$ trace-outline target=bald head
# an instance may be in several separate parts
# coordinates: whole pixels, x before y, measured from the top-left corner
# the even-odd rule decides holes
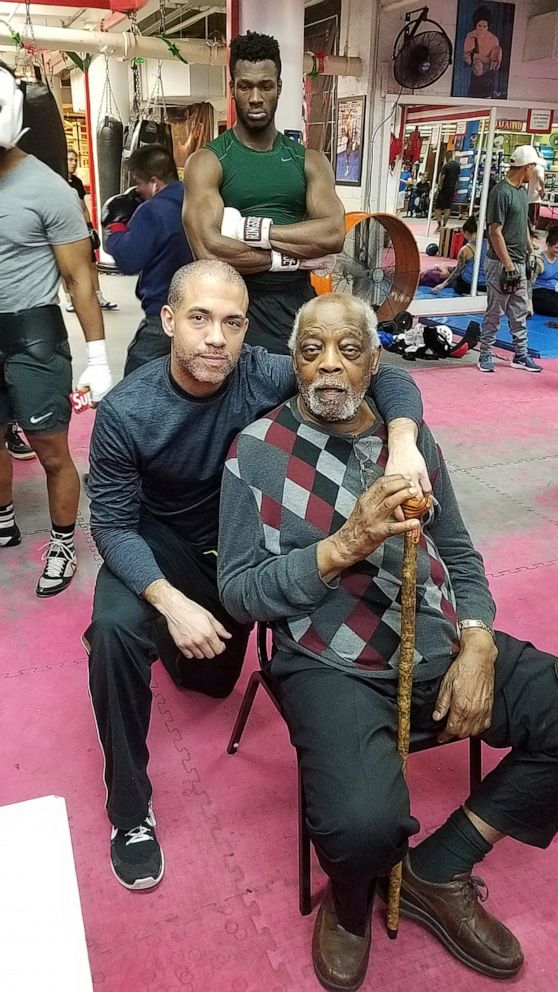
[[[330,293],[319,296],[309,301],[300,308],[296,315],[292,332],[288,344],[291,353],[295,354],[300,337],[316,326],[336,327],[341,330],[345,325],[360,329],[364,341],[373,353],[381,346],[377,330],[377,318],[371,307],[359,298],[345,294]]]
[[[208,280],[233,285],[242,295],[245,311],[248,306],[248,294],[245,282],[240,274],[231,266],[227,263],[215,260],[198,260],[178,269],[171,282],[168,295],[168,304],[174,311],[178,310],[183,302],[187,286],[197,280]]]

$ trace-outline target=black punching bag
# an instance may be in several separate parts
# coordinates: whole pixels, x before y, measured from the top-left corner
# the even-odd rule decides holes
[[[165,147],[173,155],[173,144],[171,124],[162,122],[158,124],[159,130],[159,143]]]
[[[98,181],[98,193],[99,201],[102,205],[111,197],[120,192],[120,179],[124,131],[122,121],[107,115],[98,124],[96,137],[97,143]]]
[[[136,124],[136,122],[133,118],[124,128],[123,139],[123,146],[121,168],[120,192],[125,192],[132,185],[130,177],[130,173],[128,161],[132,152],[132,141]]]
[[[160,127],[159,123],[152,119],[144,119],[139,121],[136,127],[136,132],[132,141],[132,152],[139,148],[151,144],[159,143],[160,135]]]
[[[63,124],[56,101],[46,81],[42,81],[38,70],[36,81],[26,81],[23,114],[23,126],[30,129],[18,143],[20,150],[33,155],[66,180],[68,176],[67,155],[67,144]]]

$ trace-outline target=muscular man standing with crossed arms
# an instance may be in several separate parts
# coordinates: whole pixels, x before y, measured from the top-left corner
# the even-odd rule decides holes
[[[189,158],[186,169],[184,221],[188,239],[196,257],[228,261],[245,279],[249,294],[249,325],[246,340],[250,345],[262,345],[272,352],[287,354],[287,343],[298,308],[315,295],[310,279],[310,271],[332,271],[335,253],[341,250],[344,238],[344,208],[336,193],[331,165],[322,153],[306,148],[276,130],[275,114],[281,90],[281,62],[278,42],[271,36],[250,32],[232,39],[230,50],[230,85],[236,106],[237,120],[235,125]]]

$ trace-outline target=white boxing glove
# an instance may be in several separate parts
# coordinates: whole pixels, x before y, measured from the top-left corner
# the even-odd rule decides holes
[[[270,271],[277,272],[286,272],[299,270],[300,265],[300,261],[287,255],[285,255],[278,251],[272,250],[271,255],[271,262]]]
[[[252,216],[244,217],[236,208],[226,207],[223,213],[223,218],[220,233],[224,236],[241,241],[254,248],[265,249],[271,249],[270,232],[273,221],[269,218],[254,217]]]
[[[333,254],[329,254],[318,258],[301,260],[299,266],[301,270],[309,270],[320,276],[327,276],[333,273],[337,260],[337,256]]]
[[[109,392],[113,384],[112,376],[108,363],[105,339],[91,341],[86,343],[88,358],[88,364],[78,381],[76,389],[90,389],[92,403],[96,404]]]

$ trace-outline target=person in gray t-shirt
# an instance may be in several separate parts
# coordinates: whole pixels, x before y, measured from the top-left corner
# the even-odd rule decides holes
[[[515,353],[511,363],[511,368],[534,372],[542,372],[542,367],[536,364],[528,352],[526,323],[529,310],[528,277],[528,255],[533,252],[528,223],[528,199],[525,187],[533,174],[539,159],[535,148],[529,144],[516,147],[510,158],[510,167],[506,178],[495,186],[489,196],[487,214],[489,245],[485,265],[487,289],[487,305],[481,331],[478,367],[481,372],[494,373],[492,349],[503,315],[507,315],[513,340]]]
[[[72,288],[76,311],[87,343],[88,366],[76,386],[90,390],[92,400],[97,403],[113,384],[107,361],[102,317],[90,275],[90,240],[79,201],[65,181],[32,155],[27,155],[16,146],[22,135],[23,94],[12,72],[0,62],[0,318],[0,549],[20,545],[21,535],[13,514],[11,461],[4,444],[7,424],[15,419],[22,426],[46,473],[52,530],[44,558],[45,565],[36,590],[40,597],[52,596],[67,587],[76,569],[74,534],[79,494],[79,479],[68,449],[67,433],[71,412],[72,369],[67,333],[58,303],[61,275]]]

